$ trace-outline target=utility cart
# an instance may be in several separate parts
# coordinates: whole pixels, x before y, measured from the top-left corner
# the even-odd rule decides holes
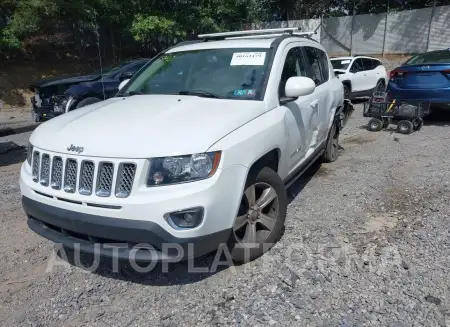
[[[388,100],[386,92],[375,92],[367,103],[364,104],[363,116],[373,118],[369,120],[367,127],[369,131],[379,131],[386,128],[391,124],[397,124],[397,132],[404,134],[409,134],[414,131],[420,130],[423,125],[423,117],[429,115],[430,111],[430,102],[426,101],[395,99]]]

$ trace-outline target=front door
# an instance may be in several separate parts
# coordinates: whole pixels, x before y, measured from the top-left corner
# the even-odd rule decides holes
[[[289,156],[289,173],[292,173],[304,160],[310,147],[314,132],[312,127],[318,125],[319,118],[318,113],[319,100],[314,92],[313,94],[300,97],[296,100],[284,104],[286,111],[285,122],[287,134],[287,145]],[[302,49],[294,43],[287,47],[284,51],[283,57],[285,61],[279,85],[279,97],[281,103],[285,98],[285,84],[290,77],[297,76],[308,76],[306,66],[302,54]]]

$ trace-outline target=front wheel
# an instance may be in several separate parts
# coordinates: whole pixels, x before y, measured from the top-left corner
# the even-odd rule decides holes
[[[413,122],[413,129],[416,131],[420,130],[422,127],[424,123],[423,119],[419,117],[419,118],[414,119]]]
[[[279,239],[282,233],[286,216],[288,202],[284,184],[278,174],[270,168],[264,167],[256,174],[250,173],[246,183],[245,189],[233,227],[233,231],[231,235],[228,243],[232,257],[236,262],[249,262],[259,257],[270,249]]]
[[[367,125],[368,130],[374,132],[381,131],[382,127],[383,129],[383,124],[382,120],[381,120],[377,118],[372,118],[368,123],[368,127]]]
[[[88,97],[88,98],[81,100],[76,106],[76,108],[80,108],[88,105],[96,103],[102,101],[98,98],[94,97]]]

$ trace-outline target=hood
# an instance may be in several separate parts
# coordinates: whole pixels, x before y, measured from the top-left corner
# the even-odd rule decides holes
[[[69,75],[65,76],[53,77],[42,79],[35,81],[30,84],[30,88],[40,88],[58,85],[65,84],[65,85],[70,84],[85,82],[92,81],[97,79],[102,76],[99,74],[91,74],[87,75]]]
[[[75,154],[66,150],[72,145],[85,148],[81,155],[117,158],[143,158],[198,153],[206,151],[213,144],[232,131],[265,112],[265,104],[260,101],[214,99],[191,96],[159,95],[136,95],[129,97],[113,98],[75,110],[52,119],[40,125],[33,133],[30,138],[31,143],[37,147],[55,152]]]

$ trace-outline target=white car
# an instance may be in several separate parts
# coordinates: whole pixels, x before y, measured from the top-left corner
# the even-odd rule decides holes
[[[226,244],[235,261],[252,260],[267,251],[281,236],[288,203],[286,188],[315,161],[320,158],[327,162],[337,160],[339,132],[343,126],[342,120],[353,107],[344,99],[342,83],[336,78],[324,49],[319,43],[290,29],[286,33],[271,34],[274,30],[258,36],[252,31],[199,35],[199,42],[186,42],[170,48],[152,60],[134,77],[121,85],[121,89],[115,97],[70,112],[42,124],[31,134],[28,156],[21,169],[20,182],[23,206],[31,229],[47,239],[87,252],[125,259],[171,261],[188,259],[214,251],[222,244]]]
[[[342,82],[344,86],[345,98],[349,99],[366,96],[371,96],[374,91],[384,91],[386,87],[388,79],[388,75],[386,70],[381,61],[375,58],[360,56],[354,57],[346,57],[332,58],[331,62],[336,75]]]

